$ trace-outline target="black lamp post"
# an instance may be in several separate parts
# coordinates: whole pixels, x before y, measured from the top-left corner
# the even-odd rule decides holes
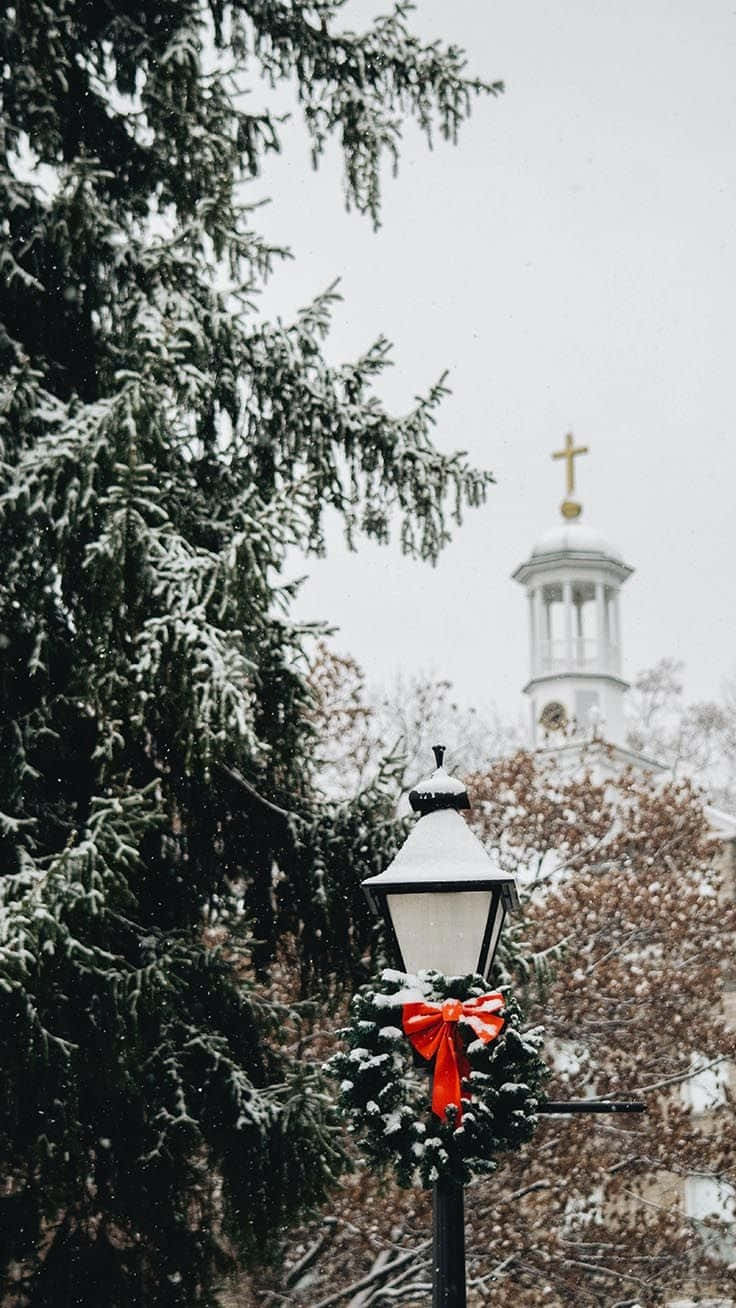
[[[430,968],[449,976],[473,973],[486,977],[491,968],[506,914],[519,907],[515,879],[496,864],[461,817],[461,810],[471,808],[464,786],[443,768],[444,746],[435,746],[436,771],[409,794],[410,804],[421,817],[387,869],[361,883],[372,909],[384,919],[390,941],[403,972],[413,973]],[[433,1308],[466,1308],[463,1188],[449,1180],[437,1181],[433,1193]]]
[[[459,814],[471,806],[463,784],[447,774],[443,766],[444,746],[434,746],[437,770],[410,793],[410,803],[420,818],[387,870],[361,883],[372,909],[384,919],[390,941],[402,970],[411,973],[433,968],[447,976],[477,974],[486,977],[491,968],[506,915],[520,906],[514,879],[494,862]],[[444,1178],[435,1184],[433,1194],[433,1308],[466,1308],[463,1188]],[[642,1102],[583,1099],[540,1103],[536,1112],[548,1114],[639,1113],[647,1110]]]

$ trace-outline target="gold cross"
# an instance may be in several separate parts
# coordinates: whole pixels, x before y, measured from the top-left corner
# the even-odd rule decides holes
[[[553,459],[565,459],[567,464],[566,469],[566,493],[570,496],[574,491],[575,487],[574,482],[574,458],[578,455],[589,453],[587,446],[575,446],[572,434],[568,433],[565,438],[565,448],[552,454]]]

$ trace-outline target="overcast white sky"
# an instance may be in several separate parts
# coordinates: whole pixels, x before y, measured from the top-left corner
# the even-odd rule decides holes
[[[435,569],[401,559],[397,550],[367,546],[350,556],[336,538],[328,560],[314,563],[297,608],[300,616],[327,619],[341,628],[335,644],[357,656],[374,683],[430,667],[454,680],[462,699],[516,716],[527,671],[527,620],[523,592],[509,574],[556,519],[563,490],[563,467],[549,458],[569,428],[592,452],[577,462],[586,522],[609,536],[636,570],[622,595],[625,670],[630,677],[665,654],[684,659],[689,697],[712,697],[736,667],[734,604],[736,196],[736,0],[443,0],[421,0],[413,24],[425,37],[441,36],[465,46],[474,72],[507,83],[504,97],[479,101],[456,149],[440,143],[431,154],[413,130],[408,131],[398,180],[385,179],[382,231],[343,209],[338,158],[312,173],[301,128],[287,128],[285,153],[267,168],[262,189],[272,197],[267,234],[292,246],[296,259],[277,273],[267,306],[287,316],[339,275],[346,301],[337,313],[329,351],[337,359],[352,357],[383,331],[396,343],[395,366],[380,391],[399,413],[447,367],[453,393],[444,406],[437,440],[446,451],[460,447],[497,475],[486,508],[470,514]],[[353,22],[377,7],[359,0],[346,9]]]

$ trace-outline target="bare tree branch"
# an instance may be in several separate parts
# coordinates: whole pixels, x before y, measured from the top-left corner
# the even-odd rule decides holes
[[[312,1308],[328,1308],[339,1301],[371,1284],[415,1259],[425,1249],[430,1246],[431,1241],[427,1240],[416,1247],[390,1262],[376,1268],[367,1275],[340,1290],[329,1295],[318,1302]]]

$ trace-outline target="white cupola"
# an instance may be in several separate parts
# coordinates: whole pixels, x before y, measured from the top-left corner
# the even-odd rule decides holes
[[[567,496],[561,506],[563,521],[539,539],[529,557],[512,575],[526,588],[529,603],[530,679],[523,689],[531,701],[533,746],[544,746],[575,737],[599,737],[621,746],[625,736],[623,703],[628,684],[622,677],[619,590],[633,570],[599,533],[580,523],[581,505],[571,498],[574,488],[574,457],[587,452],[587,447],[575,447],[571,434],[567,436],[565,449],[551,456],[567,460]]]

